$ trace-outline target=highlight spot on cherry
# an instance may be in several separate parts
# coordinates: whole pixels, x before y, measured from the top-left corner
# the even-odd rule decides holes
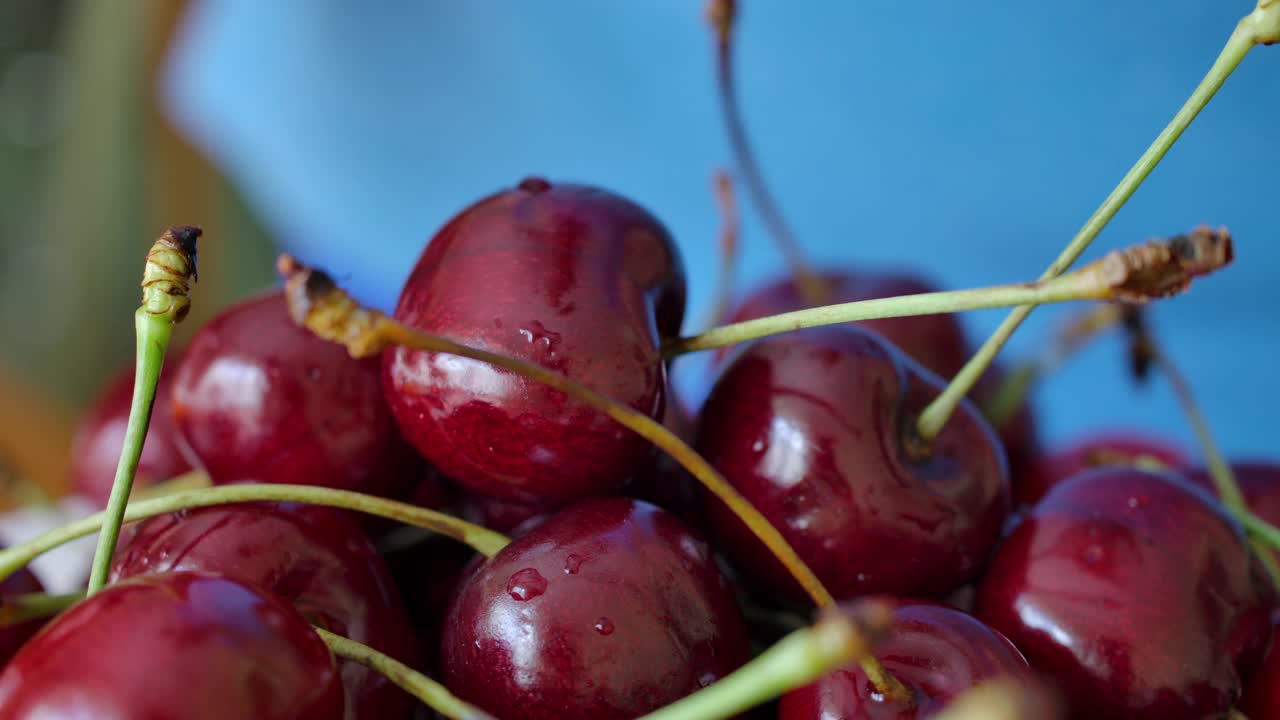
[[[524,602],[534,599],[543,594],[547,587],[547,581],[535,568],[526,568],[513,574],[508,581],[506,588],[509,595],[517,601]]]

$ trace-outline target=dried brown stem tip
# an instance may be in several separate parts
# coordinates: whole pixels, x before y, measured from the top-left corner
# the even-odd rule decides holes
[[[167,317],[169,321],[176,324],[185,318],[190,308],[190,284],[198,280],[197,265],[197,241],[203,230],[194,226],[174,226],[165,231],[148,252],[142,282],[142,308],[152,315]]]
[[[1100,273],[1112,291],[1111,297],[1118,301],[1141,304],[1153,299],[1172,296],[1185,290],[1194,278],[1212,273],[1230,263],[1234,255],[1232,237],[1225,227],[1215,231],[1203,226],[1186,235],[1180,235],[1164,240],[1155,240],[1123,250],[1114,251],[1092,264],[1092,268]]]
[[[345,346],[353,357],[360,358],[378,354],[388,344],[378,335],[377,325],[382,313],[362,307],[342,289],[338,287],[327,273],[302,264],[285,253],[277,259],[277,271],[285,281],[285,295],[290,314],[294,321],[319,337]]]
[[[737,12],[737,0],[709,0],[706,11],[706,18],[716,34],[717,43],[727,44],[732,31]]]

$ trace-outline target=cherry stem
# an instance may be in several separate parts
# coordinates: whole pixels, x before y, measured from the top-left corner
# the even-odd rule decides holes
[[[1280,0],[1260,0],[1255,10],[1240,21],[1208,72],[1185,103],[1041,277],[1045,280],[1060,275],[1074,263],[1132,196],[1221,87],[1255,45],[1280,42]],[[933,437],[975,385],[1016,330],[1034,309],[1034,305],[1024,304],[1014,309],[954,378],[945,390],[921,413],[920,434],[925,438]]]
[[[733,34],[736,26],[737,0],[710,0],[707,6],[707,19],[714,32],[717,79],[721,111],[735,160],[752,202],[756,207],[771,236],[790,267],[794,283],[800,296],[809,306],[823,305],[830,295],[822,280],[809,266],[792,231],[764,180],[747,134],[736,92],[733,57]]]
[[[441,512],[362,493],[315,486],[246,483],[173,493],[165,496],[130,502],[123,519],[130,522],[185,509],[240,503],[267,501],[304,503],[327,506],[365,513],[428,529],[464,543],[489,558],[511,541],[505,536]],[[72,540],[95,532],[104,525],[105,511],[53,529],[28,541],[0,551],[0,582],[39,555]]]
[[[1118,325],[1122,317],[1121,306],[1111,303],[1101,303],[1074,316],[1055,333],[1046,349],[1012,370],[983,409],[984,416],[997,428],[1004,427],[1025,404],[1032,389],[1037,383],[1058,370],[1073,356],[1105,331]]]
[[[719,267],[713,305],[709,314],[710,322],[706,325],[713,327],[723,322],[731,310],[736,286],[737,264],[739,249],[740,226],[732,182],[728,174],[719,170],[712,179],[722,224],[719,241]]]
[[[59,595],[52,595],[44,593],[31,593],[9,596],[0,599],[0,627],[9,627],[21,624],[31,620],[49,618],[74,605],[85,597],[84,591]]]
[[[887,629],[888,618],[879,619],[874,626],[850,617],[842,612],[825,613],[813,626],[790,633],[742,667],[709,686],[647,715],[638,720],[718,720],[734,716],[793,689],[812,683],[827,673],[872,656],[873,638]]]
[[[696,351],[702,351],[800,329],[872,319],[948,313],[1029,304],[1057,303],[1079,300],[1115,300],[1136,303],[1169,296],[1187,289],[1192,278],[1217,270],[1232,259],[1232,241],[1228,233],[1198,232],[1193,235],[1149,242],[1113,252],[1066,275],[1036,282],[872,299],[806,309],[722,326],[693,337],[677,338],[664,343],[663,352],[669,357]],[[931,439],[937,432],[922,432],[922,438]]]
[[[165,231],[148,252],[142,282],[142,304],[135,313],[136,349],[135,379],[130,411],[121,454],[93,562],[87,592],[90,596],[105,586],[125,510],[128,503],[151,417],[156,388],[173,327],[184,319],[190,308],[190,283],[197,279],[197,240],[202,232],[198,227],[176,226]]]
[[[441,684],[406,665],[368,646],[315,626],[315,631],[335,656],[356,662],[379,673],[438,713],[452,720],[493,720],[492,716],[460,699]]]

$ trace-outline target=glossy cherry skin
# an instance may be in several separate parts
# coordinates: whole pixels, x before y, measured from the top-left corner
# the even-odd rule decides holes
[[[196,573],[171,573],[144,577],[113,585],[56,618],[21,649],[0,675],[0,720],[81,720],[85,718],[127,718],[134,720],[341,720],[343,711],[342,688],[332,655],[300,614],[283,601],[249,585],[224,578]]]
[[[183,451],[192,463],[207,470],[215,485],[244,481],[316,485],[383,495],[397,495],[420,471],[421,462],[402,440],[383,396],[377,358],[353,360],[343,347],[317,338],[292,322],[282,293],[270,292],[232,306],[207,323],[193,338],[174,379],[172,409]]]
[[[45,620],[37,619],[17,624],[0,627],[0,666],[4,665],[22,646],[34,634],[44,625]],[[26,568],[21,568],[0,583],[0,605],[4,604],[2,599],[24,594],[44,592],[44,588],[37,578]]]
[[[1003,635],[963,612],[931,602],[896,598],[891,601],[894,615],[893,630],[874,653],[882,665],[912,692],[916,701],[915,709],[904,708],[879,697],[862,669],[852,668],[833,672],[815,683],[784,694],[780,704],[778,720],[912,720],[929,717],[943,708],[957,695],[984,681],[1003,676],[1031,678],[1032,672],[1023,656]]]
[[[1032,464],[1028,472],[1021,476],[1015,476],[1013,485],[1016,501],[1027,506],[1033,505],[1055,486],[1087,470],[1103,467],[1129,467],[1149,465],[1148,469],[1164,468],[1173,471],[1186,470],[1190,462],[1185,452],[1165,440],[1130,431],[1111,431],[1096,433],[1079,439],[1066,446],[1043,455]]]
[[[1280,643],[1273,640],[1272,644],[1259,668],[1249,677],[1244,696],[1240,706],[1246,717],[1255,720],[1270,718],[1280,718]]]
[[[945,378],[951,378],[967,361],[969,352],[968,341],[957,316],[948,314],[865,320],[857,324],[877,332],[924,366]],[[829,294],[828,303],[833,304],[937,291],[937,287],[925,278],[905,273],[829,271],[818,274]],[[809,305],[799,292],[792,278],[786,277],[764,286],[747,296],[726,321],[737,322],[804,309]],[[718,355],[723,356],[729,350],[721,350]]]
[[[868,329],[842,326],[799,331],[754,342],[726,366],[702,409],[697,448],[777,528],[838,599],[876,592],[937,597],[974,578],[997,539],[1010,504],[1004,453],[991,429],[968,402],[962,404],[922,460],[913,460],[902,442],[917,413],[942,389],[943,382]],[[712,518],[723,540],[718,548],[768,592],[801,601],[797,586],[771,555],[720,502],[709,502]]]
[[[111,574],[116,579],[160,572],[205,571],[255,585],[292,604],[307,620],[415,666],[420,661],[411,624],[385,565],[361,529],[343,512],[324,507],[278,503],[255,503],[202,508],[151,518],[138,524],[127,546],[117,551]],[[414,700],[381,675],[354,662],[343,661],[339,664],[346,697],[346,720],[404,717]]]
[[[596,498],[570,506],[497,553],[464,582],[445,619],[441,662],[446,685],[461,697],[506,720],[542,718],[610,720],[637,717],[706,686],[740,666],[749,657],[746,630],[731,589],[717,568],[709,547],[669,513],[644,502],[623,498]]]
[[[431,240],[405,285],[395,317],[408,325],[550,368],[650,416],[662,418],[666,370],[657,346],[660,338],[677,334],[684,312],[685,284],[681,261],[668,231],[646,210],[621,197],[596,188],[528,179],[515,188],[487,197],[458,214]],[[384,354],[384,385],[405,438],[445,474],[471,491],[497,498],[562,504],[579,498],[610,493],[622,487],[651,458],[651,444],[600,413],[548,387],[487,364],[447,355],[396,348]]]
[[[134,369],[129,367],[116,374],[80,420],[72,445],[70,461],[70,487],[72,492],[85,496],[104,508],[111,491],[124,440],[133,393]],[[134,491],[192,470],[191,465],[183,455],[178,445],[170,404],[175,368],[182,360],[171,356],[166,362],[157,385],[152,415],[133,485]]]
[[[1004,543],[980,585],[976,615],[1011,639],[1036,669],[1057,680],[1073,706],[1073,717],[1109,718],[1203,718],[1225,713],[1240,697],[1242,677],[1256,664],[1270,637],[1269,614],[1276,600],[1255,560],[1248,553],[1243,534],[1208,495],[1176,475],[1126,468],[1105,468],[1082,473],[1052,489]]]

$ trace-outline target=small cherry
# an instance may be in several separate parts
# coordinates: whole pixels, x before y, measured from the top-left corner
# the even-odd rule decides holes
[[[666,369],[658,349],[659,339],[677,334],[685,311],[684,269],[670,234],[656,218],[629,200],[597,188],[532,179],[479,201],[451,220],[432,238],[404,287],[394,317],[405,324],[550,368],[653,417],[662,417]],[[405,437],[448,476],[474,493],[532,503],[567,501],[617,491],[651,458],[651,445],[593,409],[567,399],[563,393],[482,363],[443,354],[397,348],[384,355],[384,381],[387,397]]]
[[[273,291],[231,306],[200,329],[191,341],[173,379],[172,411],[184,453],[193,463],[207,470],[215,485],[243,481],[316,485],[393,496],[420,472],[420,461],[402,440],[383,398],[377,359],[353,360],[342,348],[317,338],[291,321],[283,294]]]
[[[252,586],[224,578],[196,573],[168,573],[145,576],[108,587],[56,618],[18,652],[0,675],[0,717],[4,720],[79,720],[83,718],[183,718],[187,720],[340,720],[343,716],[343,691],[332,655],[300,614],[285,602]]]
[[[877,592],[937,597],[975,578],[997,539],[1010,503],[1003,450],[993,432],[972,406],[965,403],[926,452],[920,453],[910,443],[915,413],[937,393],[944,383],[871,331],[853,325],[804,330],[755,342],[739,353],[716,382],[701,412],[697,448],[781,533],[838,599]],[[720,547],[738,567],[775,595],[800,600],[798,589],[769,553],[718,503],[711,503],[711,515],[723,541]]]
[[[926,601],[893,598],[885,600],[893,607],[893,629],[875,651],[883,666],[912,691],[916,701],[915,708],[902,708],[878,695],[863,672],[855,668],[835,671],[813,684],[792,691],[781,697],[778,720],[912,720],[930,717],[958,695],[980,683],[999,677],[1032,678],[1032,672],[1023,656],[1004,636],[971,616],[952,608]]]
[[[1087,470],[1103,467],[1145,467],[1151,469],[1183,470],[1189,467],[1190,461],[1185,451],[1166,440],[1134,431],[1116,430],[1090,434],[1040,456],[1031,465],[1025,474],[1013,476],[1013,485],[1016,501],[1027,506],[1034,505],[1055,486]]]
[[[104,508],[111,490],[124,441],[134,386],[134,369],[130,366],[113,377],[80,421],[73,442],[70,459],[70,490],[89,499]],[[180,359],[176,356],[169,359],[157,385],[154,409],[133,486],[135,490],[166,480],[191,470],[191,465],[183,456],[178,445],[169,403],[172,392],[172,379]]]
[[[977,616],[1009,637],[1036,669],[1058,682],[1077,717],[1197,719],[1226,713],[1240,697],[1242,677],[1256,665],[1270,638],[1269,615],[1276,599],[1255,559],[1249,554],[1243,533],[1208,494],[1176,475],[1129,468],[1112,467],[1088,471],[1054,487],[1005,541],[979,586]]]
[[[443,625],[442,666],[446,685],[459,696],[506,720],[541,718],[606,720],[637,717],[713,683],[748,659],[747,633],[732,591],[717,568],[709,546],[667,512],[643,502],[617,497],[586,500],[564,509],[484,562],[460,587]]]
[[[280,503],[256,503],[208,507],[155,517],[137,524],[129,542],[117,550],[112,573],[113,580],[146,574],[179,571],[206,571],[259,587],[292,604],[309,621],[412,665],[419,663],[418,651],[409,620],[386,567],[358,525],[344,512],[326,507]],[[404,717],[413,703],[412,698],[381,675],[354,662],[342,661],[339,665],[346,696],[346,720]]]

